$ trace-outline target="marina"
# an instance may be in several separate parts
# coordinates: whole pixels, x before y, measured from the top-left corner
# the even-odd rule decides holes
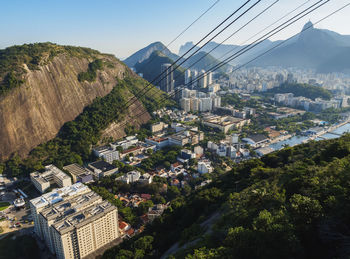
[[[327,128],[318,134],[310,136],[295,135],[285,140],[270,144],[269,147],[273,148],[275,150],[279,150],[287,146],[294,146],[299,144],[306,143],[309,141],[313,140],[317,141],[331,139],[337,138],[341,137],[344,133],[350,132],[350,125],[349,121],[346,121],[339,124],[333,125],[328,128]]]

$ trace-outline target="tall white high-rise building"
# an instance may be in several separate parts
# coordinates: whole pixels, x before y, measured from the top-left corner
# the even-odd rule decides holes
[[[182,98],[180,102],[180,105],[183,110],[187,112],[189,112],[191,109],[191,99],[189,98]]]
[[[198,85],[198,78],[197,80],[198,76],[198,71],[196,70],[192,70],[191,72],[192,88],[196,88]]]
[[[219,96],[215,97],[213,97],[212,100],[213,108],[221,107],[221,97]]]
[[[200,77],[198,83],[199,83],[199,87],[204,88],[206,88],[208,84],[207,83],[207,75],[205,71],[203,70],[202,70],[199,76]]]
[[[207,82],[208,86],[212,85],[213,81],[212,83],[212,73],[213,72],[209,71],[207,73]]]
[[[212,98],[206,97],[208,98],[201,98],[200,101],[199,109],[201,112],[210,111],[212,110]]]
[[[168,93],[172,92],[174,90],[174,86],[173,71],[173,67],[171,66],[172,65],[167,63],[161,65],[161,73],[162,73],[161,77],[162,79],[160,83],[160,89],[165,92]]]
[[[188,86],[191,81],[191,71],[190,70],[186,70],[185,73],[185,82],[184,80],[185,86],[189,87]]]
[[[200,103],[200,99],[196,98],[191,98],[191,111],[198,111],[199,109]]]

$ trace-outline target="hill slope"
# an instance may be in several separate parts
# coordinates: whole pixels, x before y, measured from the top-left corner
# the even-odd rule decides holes
[[[292,67],[309,68],[316,69],[320,67],[325,71],[334,69],[333,64],[328,64],[328,60],[333,59],[339,55],[344,49],[344,47],[350,47],[350,41],[348,37],[330,31],[318,29],[313,27],[303,32],[296,39],[289,44],[283,45],[264,56],[251,65],[264,66],[271,66]],[[347,64],[343,64],[340,66],[336,67],[336,71],[341,71],[350,66],[348,61]],[[311,21],[304,26],[304,28],[312,26]]]
[[[350,35],[344,35],[328,30],[314,28],[310,21],[303,28],[312,27],[269,53],[263,56],[248,66],[271,66],[290,67],[309,68],[316,69],[320,72],[339,72],[348,71],[350,67],[350,60],[347,58],[350,45]],[[231,65],[235,65],[242,64],[249,61],[265,51],[280,43],[282,41],[271,41],[267,39],[252,49],[230,62]],[[203,48],[203,51],[208,52],[217,47],[211,54],[216,58],[221,59],[222,56],[229,52],[231,55],[238,52],[246,46],[224,44],[218,47],[218,43],[211,42]],[[179,55],[181,55],[194,46],[192,42],[188,42],[180,47]]]
[[[57,45],[49,43],[10,47],[0,52],[0,89],[2,93],[0,97],[0,137],[0,160],[7,159],[12,153],[17,153],[21,156],[26,156],[34,147],[55,137],[63,124],[76,118],[86,106],[92,103],[96,97],[103,97],[110,93],[115,86],[128,75],[133,76],[131,71],[122,63],[113,56],[100,53],[90,49]],[[126,90],[125,95],[132,96],[131,90]],[[147,116],[139,120],[147,120]]]
[[[219,46],[219,43],[214,42],[210,42],[205,46],[203,47],[202,51],[207,53],[211,51],[210,55],[215,58],[221,60],[230,56],[236,53],[240,53],[239,51],[243,49],[245,45],[241,46],[237,45],[223,44]],[[241,64],[248,61],[260,53],[268,48],[272,47],[273,45],[279,42],[273,42],[266,40],[256,47],[249,51],[244,54],[244,55],[237,57],[228,64],[232,65],[236,65]],[[188,42],[181,46],[179,51],[179,55],[183,55],[185,53],[194,46],[193,42]],[[193,49],[199,49],[198,48]]]
[[[155,42],[151,44],[136,52],[129,57],[123,61],[127,66],[131,67],[135,67],[137,63],[140,63],[144,61],[150,57],[153,52],[158,51],[167,56],[173,60],[177,60],[175,59],[179,58],[168,49],[166,47],[163,43],[159,42]]]
[[[173,53],[169,50],[160,42],[155,42],[132,55],[124,61],[128,66],[136,68],[138,73],[143,73],[146,79],[149,80],[149,74],[151,74],[152,79],[159,75],[155,73],[157,69],[160,71],[160,65],[164,63],[172,63],[180,58],[179,56]],[[215,53],[207,55],[205,51],[201,51],[197,53],[187,61],[180,66],[186,69],[190,67],[190,69],[203,70],[207,70],[220,62],[214,55]],[[229,65],[225,65],[217,71],[222,72],[226,72],[230,67]],[[182,47],[184,51],[182,54],[193,46],[192,42],[186,44],[186,47]],[[206,49],[211,49],[211,46],[217,43],[208,43],[210,44],[204,48]],[[191,65],[198,61],[201,57],[203,59],[196,64],[192,66]],[[177,63],[179,64],[185,59],[180,59]],[[151,73],[147,70],[153,70],[153,73]],[[195,50],[199,48],[195,48],[191,53]],[[222,48],[226,49],[224,45]],[[152,68],[148,68],[149,65]],[[219,46],[218,50],[221,48]],[[154,53],[159,53],[155,55]],[[153,58],[150,56],[153,55]],[[159,68],[156,68],[157,65]],[[157,59],[154,61],[153,59]]]
[[[137,73],[143,73],[143,77],[150,82],[156,78],[161,72],[161,65],[167,63],[173,64],[173,60],[159,51],[156,51],[151,54],[149,58],[140,63],[137,63],[135,66]],[[175,87],[176,86],[183,85],[184,81],[183,68],[179,67],[174,72]],[[158,82],[160,78],[154,82],[154,84],[159,85],[161,84],[156,82]]]
[[[349,168],[350,164],[350,134],[338,139],[308,143],[272,153],[259,159],[249,160],[236,165],[233,170],[221,176],[206,187],[199,190],[189,196],[179,196],[171,203],[170,208],[141,234],[104,254],[103,258],[132,258],[136,255],[140,258],[166,258],[163,253],[171,247],[178,247],[172,258],[205,258],[209,259],[234,258],[348,258],[350,254],[349,244],[350,238]]]

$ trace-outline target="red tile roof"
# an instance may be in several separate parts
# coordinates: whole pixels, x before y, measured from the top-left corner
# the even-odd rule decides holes
[[[151,199],[151,195],[149,194],[141,194],[141,198],[149,200]]]
[[[123,230],[129,225],[127,223],[123,221],[119,221],[119,229]]]
[[[126,233],[130,236],[132,236],[134,233],[135,232],[133,228],[130,228]]]

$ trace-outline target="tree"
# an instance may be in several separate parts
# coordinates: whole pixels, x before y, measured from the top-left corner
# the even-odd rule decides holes
[[[290,205],[293,217],[297,223],[302,224],[307,223],[305,224],[310,224],[314,222],[314,220],[320,217],[322,212],[322,207],[319,202],[320,201],[298,194],[294,194],[290,199]]]
[[[168,199],[171,200],[175,199],[176,197],[180,195],[180,193],[179,189],[175,186],[170,186],[169,188],[168,186],[167,195]]]
[[[134,256],[133,252],[128,250],[122,249],[121,249],[115,257],[115,259],[133,259],[134,257]]]
[[[148,201],[140,203],[137,209],[137,214],[140,216],[146,213],[147,211],[148,213],[149,208],[153,207],[154,205],[152,201],[150,200],[148,200]]]

